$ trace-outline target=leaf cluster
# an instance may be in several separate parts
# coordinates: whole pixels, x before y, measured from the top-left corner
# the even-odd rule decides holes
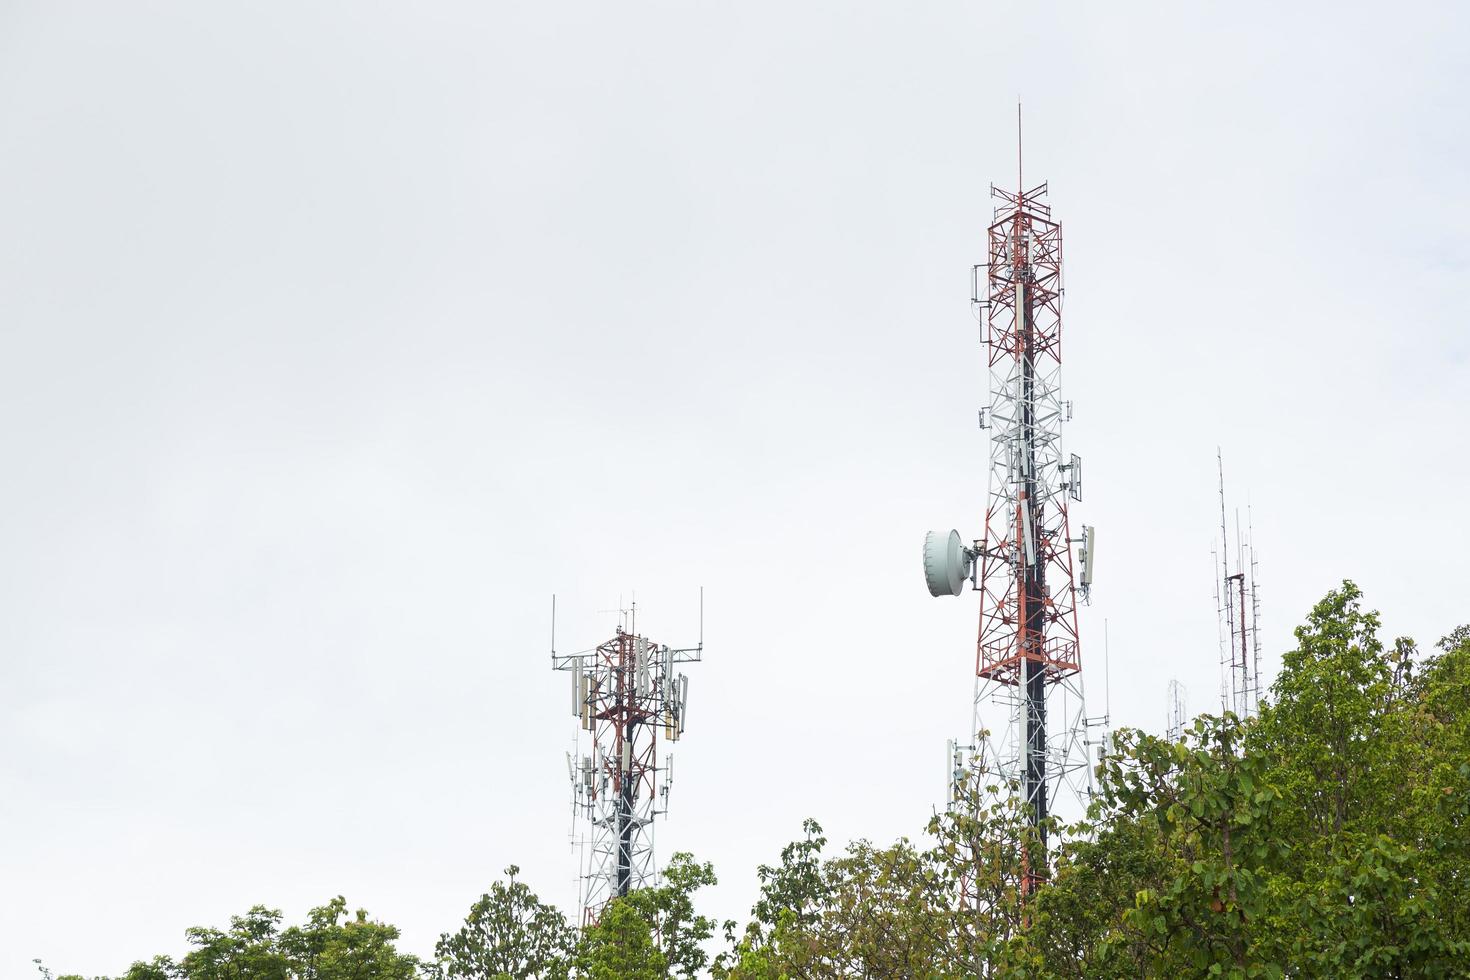
[[[282,928],[282,912],[256,905],[244,915],[232,917],[229,928],[194,927],[185,932],[192,949],[178,962],[165,955],[134,963],[118,980],[338,980],[416,980],[424,975],[425,966],[417,957],[397,951],[398,928],[371,919],[364,909],[349,914],[345,898],[340,896],[311,911],[305,923]]]

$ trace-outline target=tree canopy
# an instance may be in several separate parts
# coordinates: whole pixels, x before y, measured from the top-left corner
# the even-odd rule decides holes
[[[513,865],[506,869],[507,881],[497,883],[473,905],[463,926],[458,931],[442,935],[435,949],[437,968],[447,980],[482,978],[518,980],[567,977],[577,936],[558,909],[541,901],[525,883],[516,879],[520,869]]]
[[[922,849],[902,840],[886,849],[859,842],[822,861],[820,829],[814,822],[782,854],[781,866],[761,868],[762,896],[715,972],[729,978],[811,978],[845,976],[1170,977],[1453,977],[1470,975],[1470,628],[1460,627],[1425,655],[1407,637],[1384,643],[1377,614],[1364,609],[1359,588],[1347,581],[1312,608],[1257,719],[1202,715],[1179,742],[1124,729],[1097,775],[1099,792],[1086,820],[1073,827],[1049,827],[1056,845],[1050,878],[1023,907],[1017,885],[1022,856],[1037,840],[1011,798],[969,788],[961,805],[934,818]]]
[[[1346,581],[1310,609],[1256,718],[1202,714],[1177,741],[1121,729],[1097,772],[1097,794],[1084,821],[1072,826],[1048,825],[1050,876],[1023,904],[1020,885],[1023,866],[1039,858],[1040,837],[1015,797],[977,781],[962,787],[959,803],[934,815],[921,837],[884,846],[860,839],[831,854],[820,824],[809,819],[775,864],[756,869],[760,892],[746,924],[723,923],[723,949],[711,959],[717,924],[697,909],[698,892],[716,883],[713,867],[684,853],[673,855],[658,884],[608,903],[592,926],[579,931],[520,880],[515,866],[471,907],[463,925],[442,935],[430,960],[397,951],[398,931],[337,899],[310,912],[305,923],[283,928],[281,912],[258,905],[223,928],[189,928],[186,955],[134,963],[123,980],[485,980],[505,978],[693,978],[707,973],[723,980],[815,980],[842,977],[1439,977],[1470,976],[1470,627],[1459,627],[1426,652],[1408,637],[1384,642],[1377,612],[1366,610],[1358,587]]]
[[[416,980],[424,966],[418,958],[395,950],[399,930],[370,918],[364,909],[349,915],[345,898],[338,897],[310,911],[306,923],[281,929],[282,913],[259,905],[243,915],[232,917],[228,928],[194,927],[184,933],[192,949],[177,962],[166,955],[134,963],[118,980],[370,980]],[[45,980],[50,980],[51,972],[38,960],[37,967]],[[57,980],[83,980],[73,975],[64,975]]]

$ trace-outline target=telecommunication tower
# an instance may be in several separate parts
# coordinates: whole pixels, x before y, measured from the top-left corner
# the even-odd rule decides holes
[[[582,844],[581,893],[582,926],[594,925],[607,901],[655,883],[654,818],[667,814],[672,772],[672,752],[660,760],[659,743],[679,741],[687,724],[688,676],[676,668],[703,659],[703,594],[700,590],[700,640],[696,647],[677,648],[657,643],[637,632],[636,603],[609,639],[593,648],[564,656],[555,651],[555,600],[553,596],[552,667],[570,673],[573,714],[579,721],[578,745],[566,758],[573,796],[573,814]]]
[[[1166,731],[1166,739],[1171,742],[1177,742],[1183,738],[1187,717],[1186,704],[1187,692],[1183,684],[1176,679],[1170,679],[1168,686],[1168,713]]]
[[[1085,803],[1090,794],[1091,776],[1077,618],[1078,593],[1086,602],[1093,582],[1095,530],[1085,526],[1079,539],[1070,537],[1068,504],[1082,500],[1081,458],[1063,451],[1062,428],[1072,415],[1072,402],[1061,399],[1062,329],[1062,231],[1044,200],[1048,189],[1045,182],[1027,190],[1020,175],[1018,147],[1018,185],[1014,192],[991,186],[991,195],[999,201],[988,229],[988,261],[972,268],[972,304],[984,328],[989,400],[978,421],[989,442],[988,494],[983,537],[966,546],[957,531],[928,533],[924,548],[925,576],[931,595],[960,595],[966,580],[979,595],[980,613],[975,665],[974,752],[951,756],[1000,779],[1027,804],[1029,819],[1041,826],[1045,852],[1044,822],[1064,789]],[[1046,876],[1045,866],[1023,869],[1022,892],[1029,895]],[[1072,545],[1080,544],[1075,579]]]
[[[1229,711],[1242,718],[1254,717],[1259,709],[1261,653],[1259,635],[1260,602],[1257,584],[1258,564],[1249,514],[1243,534],[1239,512],[1235,514],[1235,571],[1231,571],[1225,487],[1223,472],[1223,454],[1217,449],[1221,519],[1220,527],[1221,547],[1213,556],[1217,567],[1215,590],[1220,651],[1221,697],[1222,711]]]

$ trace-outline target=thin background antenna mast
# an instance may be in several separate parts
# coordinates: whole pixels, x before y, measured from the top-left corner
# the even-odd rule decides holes
[[[1184,735],[1186,719],[1186,704],[1187,692],[1184,686],[1176,679],[1171,679],[1168,684],[1168,697],[1166,735],[1166,739],[1171,742],[1181,741]]]
[[[1227,515],[1228,511],[1223,473],[1223,453],[1217,446],[1217,464],[1219,479],[1221,549],[1218,558],[1216,589],[1220,644],[1221,710],[1231,712],[1243,719],[1254,717],[1259,709],[1260,678],[1259,603],[1257,589],[1257,565],[1254,546],[1249,533],[1243,536],[1238,508],[1236,512],[1236,528],[1235,571],[1231,570]]]

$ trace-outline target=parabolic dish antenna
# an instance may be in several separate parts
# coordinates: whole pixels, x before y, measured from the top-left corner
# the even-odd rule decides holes
[[[926,583],[932,596],[957,596],[962,593],[964,584],[970,573],[971,557],[964,547],[959,533],[955,529],[947,533],[931,531],[926,534],[923,552]]]

